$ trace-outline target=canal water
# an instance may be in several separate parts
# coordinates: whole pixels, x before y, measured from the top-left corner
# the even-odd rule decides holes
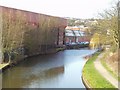
[[[83,56],[91,54],[95,52],[95,50],[89,50],[86,49],[82,50],[67,50],[59,52],[55,54],[45,55],[41,55],[30,58],[22,62],[16,66],[8,69],[2,73],[2,87],[5,88],[85,88],[85,86],[83,84],[81,77],[82,73],[82,69],[86,61],[83,57]]]

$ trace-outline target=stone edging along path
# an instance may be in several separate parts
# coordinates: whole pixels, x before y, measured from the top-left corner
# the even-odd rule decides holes
[[[85,79],[83,73],[81,77],[82,79],[82,81],[85,86],[87,89],[88,90],[92,90],[92,89],[87,80]],[[86,61],[84,65],[85,66],[85,65],[87,62],[89,58],[89,56],[91,57],[93,55],[90,55],[83,57],[87,60]],[[88,58],[86,58],[87,56]],[[84,67],[83,67],[83,68],[84,68]]]
[[[120,83],[120,82],[117,81],[119,80],[117,80],[111,75],[109,73],[104,67],[104,65],[103,67],[100,61],[101,57],[102,59],[103,54],[104,53],[100,54],[94,62],[94,65],[95,67],[101,75],[113,85],[117,88],[118,88],[118,83]],[[92,90],[92,88],[89,84],[87,80],[85,79],[83,75],[82,74],[82,78],[81,76],[83,82],[85,86],[88,90]],[[87,61],[86,60],[86,62],[87,62]],[[85,66],[85,65],[84,64],[84,66]]]
[[[88,90],[92,90],[88,82],[84,77],[82,74],[82,78],[81,76],[83,83]]]

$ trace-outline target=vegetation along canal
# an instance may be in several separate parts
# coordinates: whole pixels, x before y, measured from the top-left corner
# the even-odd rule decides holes
[[[95,52],[95,50],[82,49],[80,50],[67,50],[59,52],[55,54],[45,55],[40,55],[35,57],[29,58],[26,60],[22,62],[16,66],[8,69],[3,72],[2,75],[3,80],[2,84],[3,88],[85,88],[85,87],[82,81],[81,77],[82,73],[82,69],[86,61],[87,60],[84,60],[83,56],[91,54]]]

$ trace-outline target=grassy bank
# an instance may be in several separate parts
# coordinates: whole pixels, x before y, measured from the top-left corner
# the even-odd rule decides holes
[[[90,86],[92,88],[115,88],[112,84],[107,81],[104,77],[100,75],[98,71],[96,70],[94,66],[94,62],[97,58],[100,53],[97,52],[96,54],[87,61],[83,69],[83,76]]]
[[[109,53],[105,53],[105,54],[101,60],[101,63],[110,74],[119,81],[120,81],[120,76],[119,76],[112,70],[111,69],[107,64],[105,61],[105,59],[108,54]]]

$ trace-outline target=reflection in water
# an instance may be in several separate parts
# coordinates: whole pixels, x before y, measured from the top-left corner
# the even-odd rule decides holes
[[[4,76],[3,74],[3,79],[4,77],[3,81],[3,89],[4,87],[11,88],[15,88],[26,87],[31,87],[31,86],[32,85],[36,85],[35,86],[32,86],[33,87],[40,87],[40,84],[39,85],[38,82],[41,83],[41,84],[46,82],[50,82],[50,80],[53,80],[55,78],[59,78],[59,76],[61,76],[64,71],[64,67],[62,65],[61,67],[57,67],[53,68],[43,71],[36,73],[32,73],[28,75],[22,75],[19,73],[14,74],[17,76],[14,76],[11,72],[11,70],[8,75],[9,76]],[[28,86],[26,86],[28,85],[26,84],[31,85],[30,86]],[[7,81],[4,80],[5,78]],[[38,86],[37,85],[38,84]]]
[[[16,66],[6,70],[3,74],[2,76],[3,76],[2,84],[3,88],[84,88],[84,86],[81,79],[83,65],[85,64],[85,60],[82,57],[88,54],[94,53],[96,51],[92,50],[66,50],[55,54],[47,55],[42,55],[30,58],[29,58],[23,62]]]
[[[64,67],[63,66],[61,67],[56,67],[42,72],[42,74],[39,74],[39,76],[36,81],[35,79],[34,81],[30,83],[31,84],[23,87],[31,88],[35,87],[34,88],[39,87],[43,88],[42,87],[44,88],[45,86],[46,88],[48,87],[51,88],[48,86],[52,86],[49,84],[54,84],[55,86],[56,82],[60,82],[60,80],[63,76],[64,71]]]

